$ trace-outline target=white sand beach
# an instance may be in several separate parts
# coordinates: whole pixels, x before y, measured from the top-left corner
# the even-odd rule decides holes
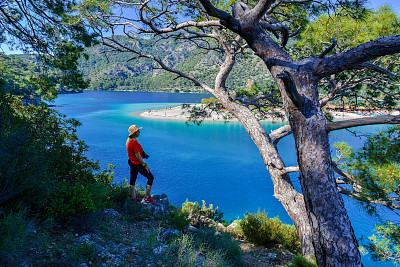
[[[181,120],[187,120],[190,116],[188,111],[182,108],[182,105],[176,105],[178,106],[173,106],[165,108],[159,109],[149,109],[139,114],[143,117],[155,119]],[[209,121],[222,121],[226,120],[231,121],[237,121],[237,119],[231,115],[226,111],[223,111],[218,114],[216,112],[212,112],[210,117],[209,117],[204,120]],[[359,114],[347,112],[339,112],[335,111],[331,113],[333,114],[334,120],[339,120],[365,117],[369,115],[376,115],[374,114]],[[267,118],[263,118],[262,121],[282,121],[282,119],[277,117],[271,117]],[[200,107],[202,104],[195,104]],[[280,113],[283,114],[283,112]]]

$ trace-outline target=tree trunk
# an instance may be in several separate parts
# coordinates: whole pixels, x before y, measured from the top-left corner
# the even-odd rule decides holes
[[[254,25],[249,25],[250,29],[246,29],[242,23],[243,32],[249,32],[249,36],[243,36],[254,51],[263,59],[275,80],[282,95],[284,108],[292,129],[295,141],[300,174],[300,179],[306,208],[313,232],[312,236],[316,259],[319,266],[362,266],[360,254],[358,248],[358,243],[355,236],[342,199],[336,187],[331,161],[330,149],[325,118],[320,108],[318,90],[317,86],[319,79],[312,73],[312,69],[307,62],[295,62],[275,43],[263,32],[261,28],[254,29]],[[297,90],[302,96],[304,100],[301,107],[297,107],[289,96],[291,90]],[[293,80],[295,89],[289,87],[280,77],[285,71]]]
[[[284,164],[275,146],[267,133],[253,113],[249,109],[230,100],[227,92],[222,88],[216,88],[214,94],[221,102],[240,122],[243,125],[258,148],[273,182],[274,186],[274,195],[282,204],[294,223],[299,235],[301,245],[302,255],[309,259],[315,254],[312,239],[312,228],[307,214],[303,196],[294,188],[289,176],[284,170]]]
[[[341,196],[337,189],[332,167],[329,141],[326,126],[326,120],[319,106],[317,84],[318,80],[310,75],[301,73],[293,76],[296,83],[300,85],[298,89],[302,93],[305,98],[305,103],[303,107],[295,108],[288,102],[286,106],[289,121],[292,128],[295,141],[300,173],[300,180],[305,201],[313,232],[313,240],[316,253],[317,262],[319,266],[358,266],[362,265],[357,242]]]

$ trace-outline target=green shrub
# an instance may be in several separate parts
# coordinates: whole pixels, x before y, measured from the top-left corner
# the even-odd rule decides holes
[[[204,200],[203,199],[202,204],[201,208],[198,202],[191,202],[186,199],[185,203],[182,204],[182,211],[188,214],[189,219],[191,222],[191,224],[195,224],[195,225],[202,221],[201,217],[202,217],[214,220],[214,221],[223,223],[227,224],[227,222],[222,220],[223,216],[223,212],[221,212],[218,208],[218,207],[214,209],[213,204],[209,204],[208,208]]]
[[[295,257],[295,258],[293,262],[288,266],[291,267],[317,267],[317,265],[299,254]]]
[[[51,109],[44,105],[38,107],[31,105],[24,107],[19,98],[5,93],[0,89],[0,141],[0,179],[0,204],[5,211],[10,210],[18,203],[23,202],[33,214],[48,215],[48,204],[56,197],[55,192],[59,192],[61,185],[64,196],[68,192],[66,185],[74,187],[80,183],[86,185],[100,183],[107,187],[111,186],[112,174],[108,170],[101,172],[98,162],[93,162],[84,156],[88,148],[84,141],[79,140],[76,134],[76,129],[80,124],[77,120],[68,119],[57,111]],[[60,206],[55,213],[60,215]],[[98,200],[92,199],[94,206]],[[61,200],[56,200],[61,206]],[[80,192],[75,187],[75,191]],[[83,202],[91,202],[87,200]]]
[[[87,214],[95,211],[96,207],[93,198],[93,192],[89,191],[88,187],[83,184],[79,183],[74,185],[70,185],[65,183],[59,183],[52,195],[52,197],[48,207],[48,212],[50,216],[60,219],[67,223],[71,222],[72,216]]]
[[[214,228],[203,229],[197,235],[184,234],[173,239],[169,245],[168,250],[165,255],[163,261],[168,266],[237,266],[241,266],[241,251],[237,243],[233,241],[230,237],[226,238],[228,236],[216,234]],[[234,250],[229,249],[235,246]],[[203,256],[201,261],[200,255]]]
[[[241,236],[245,236],[244,235],[241,225],[242,220],[238,220],[240,219],[232,221],[232,223],[236,222],[236,225],[234,229],[233,229],[236,235],[237,234]]]
[[[89,262],[87,261],[96,262],[99,258],[96,252],[95,247],[93,243],[85,242],[83,243],[76,245],[78,246],[73,247],[69,254],[70,261],[78,265],[83,262]]]
[[[25,208],[17,207],[5,214],[0,209],[0,258],[12,257],[17,255],[20,249],[24,247],[28,235],[26,230],[29,224],[26,218],[27,212]],[[0,261],[0,265],[2,265],[1,260]]]
[[[193,240],[192,236],[183,234],[179,237],[175,238],[170,245],[168,251],[165,256],[165,261],[171,263],[175,266],[195,266],[197,262],[198,257],[201,251],[194,246]]]
[[[198,247],[202,247],[212,251],[218,251],[222,256],[223,254],[224,259],[228,261],[234,265],[240,265],[242,260],[241,258],[242,252],[237,242],[233,240],[231,234],[224,232],[217,232],[214,228],[210,227],[203,227],[199,233],[194,236],[194,242],[196,242]]]
[[[181,231],[187,228],[189,224],[189,220],[187,218],[187,214],[184,213],[181,209],[171,206],[170,207],[169,212],[170,210],[169,222],[172,227],[176,229]]]
[[[271,247],[276,245],[280,245],[289,250],[294,251],[300,251],[300,243],[297,231],[293,225],[289,225],[283,224],[278,218],[268,218],[265,211],[254,214],[248,213],[245,217],[240,223],[240,226],[242,230],[244,235],[248,241],[257,245],[261,245],[267,247]]]
[[[123,206],[124,205],[126,201],[130,199],[130,190],[129,185],[126,180],[122,183],[117,185],[113,185],[111,189],[107,191],[107,195],[106,198],[109,205],[114,208],[118,208]]]

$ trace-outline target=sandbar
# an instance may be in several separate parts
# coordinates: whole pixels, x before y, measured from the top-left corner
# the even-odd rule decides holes
[[[140,116],[152,119],[173,120],[188,120],[190,116],[188,109],[183,109],[181,105],[177,105],[169,107],[158,109],[148,109],[147,111],[139,112]],[[206,121],[237,121],[237,118],[228,113],[228,111],[224,110],[218,113],[212,111],[211,116],[204,119]],[[335,111],[331,112],[334,120],[343,120],[347,119],[360,118],[368,116],[377,115],[375,114],[360,114],[348,112],[341,112]],[[278,122],[287,121],[282,111],[279,112],[283,115],[283,119],[278,117],[268,117],[260,119],[263,121],[269,121]],[[202,104],[193,104],[199,106]]]

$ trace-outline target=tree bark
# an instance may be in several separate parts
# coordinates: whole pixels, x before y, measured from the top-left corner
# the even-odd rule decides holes
[[[255,115],[248,108],[233,101],[230,97],[225,86],[225,82],[235,62],[235,55],[227,53],[227,56],[216,77],[214,90],[210,91],[216,98],[220,100],[224,107],[239,120],[246,130],[259,150],[265,165],[271,177],[274,187],[274,196],[280,201],[291,218],[299,234],[302,255],[310,259],[315,253],[312,241],[312,231],[310,222],[306,210],[303,195],[294,188],[289,176],[285,170],[283,161],[278,152],[276,145],[259,122]]]
[[[290,104],[285,107],[295,140],[297,155],[300,171],[300,181],[309,217],[312,227],[314,233],[313,238],[317,261],[319,266],[358,266],[362,265],[357,241],[355,236],[342,199],[340,194],[337,189],[332,168],[330,150],[325,118],[318,104],[318,100],[317,79],[311,75],[307,75],[301,72],[293,75],[297,85],[301,84],[301,91],[306,99],[306,103],[304,107],[297,109]]]
[[[271,1],[260,1],[254,10],[250,10],[244,3],[235,4],[232,11],[233,16],[220,12],[207,0],[200,0],[209,15],[221,18],[221,23],[244,38],[252,50],[264,61],[275,80],[282,96],[284,109],[293,131],[296,147],[300,173],[300,180],[310,225],[313,231],[312,238],[318,266],[362,266],[358,245],[342,199],[336,187],[332,168],[326,122],[319,104],[317,84],[322,74],[327,75],[321,67],[326,60],[319,58],[306,59],[300,62],[294,62],[285,51],[278,46],[263,30],[258,21],[263,9],[260,5],[269,6]],[[292,94],[292,99],[297,99],[294,104],[287,93],[292,91],[296,90],[305,98],[301,101]],[[275,159],[265,159],[267,168]],[[252,131],[248,131],[255,143],[257,139]],[[261,145],[260,151],[269,147],[265,144]],[[335,71],[343,70],[337,63]],[[269,170],[272,177],[275,170]],[[280,77],[289,78],[283,81]],[[245,125],[247,121],[240,121]]]
[[[258,25],[248,24],[244,20],[239,22],[243,31],[242,36],[253,50],[266,64],[274,78],[282,95],[285,111],[294,135],[300,172],[300,181],[307,211],[313,234],[312,237],[318,266],[362,266],[360,254],[358,248],[358,244],[340,194],[336,187],[331,161],[331,156],[325,118],[319,105],[319,98],[317,84],[320,78],[315,75],[308,64],[303,65],[293,61],[287,54],[262,31]],[[298,91],[304,98],[304,104],[298,108],[289,97],[287,84],[279,78],[284,71],[290,74]]]
[[[302,255],[310,259],[315,253],[312,238],[312,228],[306,210],[306,206],[304,200],[303,195],[294,188],[289,176],[285,171],[285,167],[276,147],[272,142],[265,130],[251,111],[247,108],[229,100],[227,93],[220,89],[216,89],[214,95],[219,99],[226,109],[234,115],[244,127],[259,150],[264,163],[271,177],[274,187],[274,196],[280,201],[291,218],[298,232],[301,245]]]

